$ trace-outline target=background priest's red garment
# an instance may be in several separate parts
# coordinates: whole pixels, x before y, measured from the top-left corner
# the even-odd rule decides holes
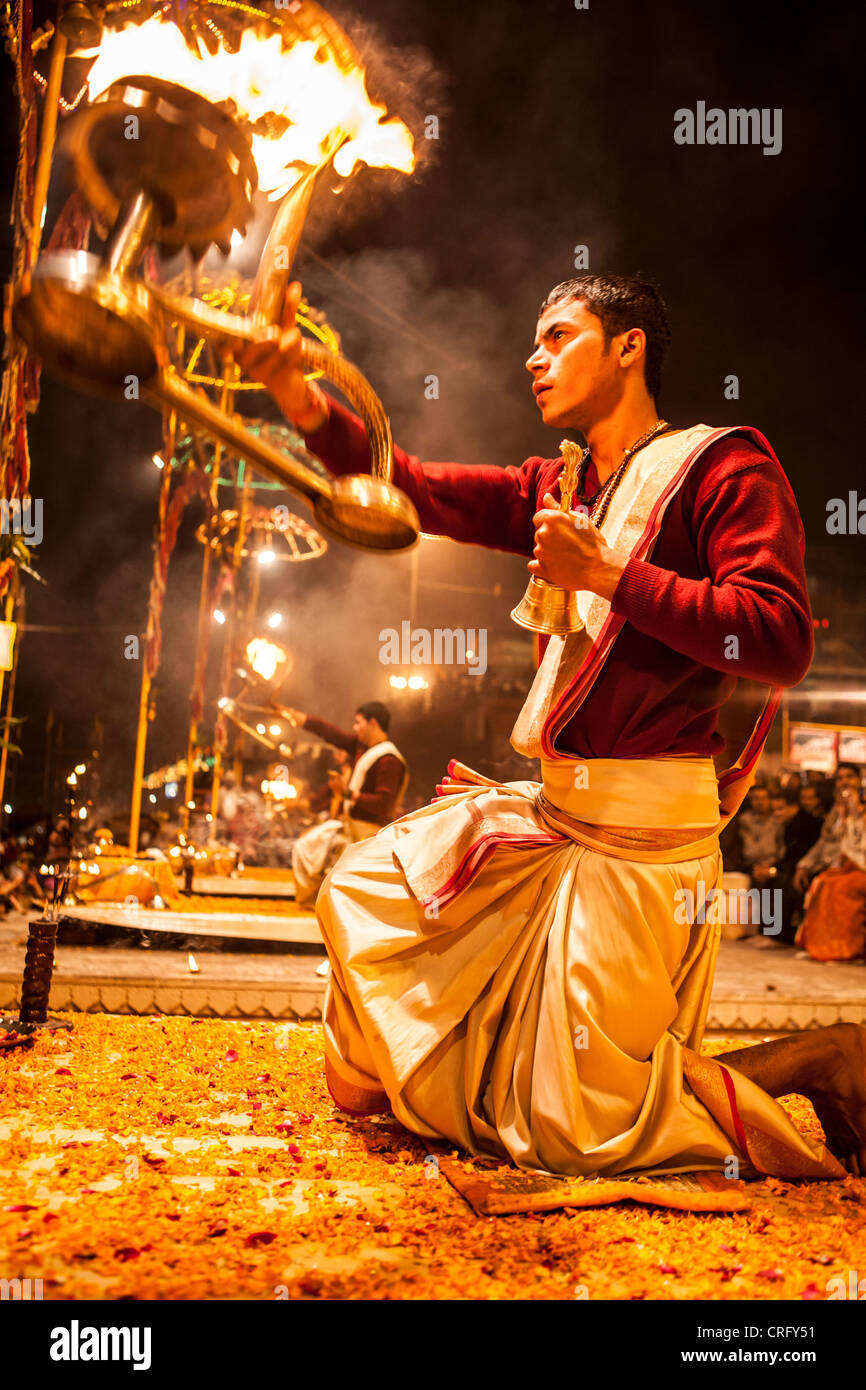
[[[352,806],[351,813],[354,818],[385,826],[392,819],[405,771],[404,766],[399,759],[391,754],[383,754],[368,769],[358,796]],[[353,767],[367,748],[353,734],[343,731],[326,721],[308,714],[303,727],[331,745],[345,750],[351,756]]]

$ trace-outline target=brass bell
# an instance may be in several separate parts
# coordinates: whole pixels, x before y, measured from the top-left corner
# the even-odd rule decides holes
[[[529,581],[526,591],[520,603],[513,609],[511,616],[514,622],[529,630],[550,635],[565,635],[583,630],[583,625],[578,612],[575,593],[533,576]]]
[[[511,617],[514,622],[531,631],[552,635],[566,635],[582,631],[585,627],[578,612],[575,592],[562,588],[534,575],[530,579],[522,601],[512,610]],[[581,451],[572,441],[563,440],[560,446],[564,464],[560,480],[561,503],[559,508],[564,512],[570,511],[577,478]]]

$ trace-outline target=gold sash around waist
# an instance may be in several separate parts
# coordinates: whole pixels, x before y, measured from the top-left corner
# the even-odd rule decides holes
[[[650,862],[675,862],[686,857],[701,857],[718,851],[719,801],[715,769],[710,757],[670,757],[647,759],[542,760],[543,785],[534,802],[545,822],[586,846],[619,858]]]

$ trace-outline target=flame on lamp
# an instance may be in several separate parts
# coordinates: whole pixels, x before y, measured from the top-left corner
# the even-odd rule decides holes
[[[245,647],[245,659],[256,675],[266,683],[272,682],[277,674],[283,674],[290,664],[290,655],[287,649],[281,645],[264,638],[252,638]]]
[[[221,45],[212,55],[199,39],[197,56],[176,25],[155,15],[143,23],[105,32],[86,83],[91,102],[120,78],[148,73],[197,93],[213,102],[234,101],[238,114],[253,124],[267,117],[270,125],[288,123],[280,133],[252,133],[252,153],[258,169],[260,187],[272,200],[282,197],[301,177],[297,165],[318,166],[327,155],[334,138],[344,138],[334,158],[335,171],[347,178],[359,163],[411,173],[415,164],[412,134],[399,118],[386,119],[387,109],[370,101],[361,67],[345,71],[329,53],[321,60],[319,43],[301,40],[284,49],[282,34],[259,36],[249,29],[243,31],[237,53]]]
[[[264,779],[261,784],[261,792],[279,801],[296,799],[298,794],[295,785],[283,779]]]

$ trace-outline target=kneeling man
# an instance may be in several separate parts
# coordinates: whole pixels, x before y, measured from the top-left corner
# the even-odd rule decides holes
[[[393,480],[414,500],[423,531],[529,556],[530,574],[575,592],[583,630],[551,639],[511,738],[517,752],[541,759],[543,781],[495,784],[454,763],[439,800],[347,850],[318,895],[317,911],[333,967],[325,1014],[327,1078],[337,1105],[362,1114],[389,1108],[408,1129],[533,1169],[578,1175],[709,1170],[814,1178],[866,1172],[866,1032],[843,1023],[709,1059],[700,1053],[721,926],[706,900],[722,875],[718,836],[746,794],[782,691],[803,679],[813,654],[812,620],[803,563],[803,530],[794,495],[767,439],[754,427],[673,426],[660,418],[656,403],[669,331],[664,304],[654,286],[629,276],[598,275],[563,282],[543,301],[527,366],[544,424],[580,432],[586,443],[577,481],[578,516],[559,509],[564,459],[534,457],[510,467],[425,463],[397,449]],[[300,286],[288,291],[284,332],[247,349],[243,365],[265,383],[315,451],[336,474],[369,470],[370,452],[361,422],[303,379],[294,313]],[[741,674],[772,688],[749,744],[729,771],[717,778],[718,714]],[[801,1136],[774,1098],[791,1092],[811,1098],[825,1130],[826,1147]]]

